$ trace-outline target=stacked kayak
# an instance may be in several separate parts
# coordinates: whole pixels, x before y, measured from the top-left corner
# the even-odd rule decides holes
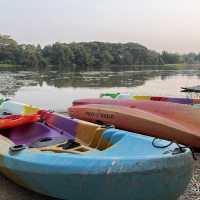
[[[191,151],[187,148],[181,148],[174,143],[172,144],[164,140],[155,140],[154,138],[116,129],[109,126],[99,125],[53,113],[41,110],[38,113],[41,119],[40,122],[36,122],[19,126],[13,128],[0,130],[0,171],[18,184],[34,191],[54,197],[62,199],[69,199],[108,200],[113,199],[117,200],[126,199],[142,200],[146,199],[151,200],[161,199],[166,200],[170,199],[175,200],[183,193],[190,180],[192,172],[192,160]],[[12,107],[16,108],[23,105],[8,100],[4,105],[9,104],[10,112]],[[30,111],[34,108],[30,106]]]
[[[29,123],[32,123],[40,120],[40,115],[36,114],[34,115],[29,115],[25,116],[21,115],[11,115],[0,118],[0,129],[5,129],[14,127]]]
[[[126,93],[121,93],[117,92],[119,93],[103,93],[99,96],[104,97],[109,97],[113,99],[126,99],[141,100],[145,100],[160,101],[176,103],[183,104],[193,105],[200,104],[200,99],[183,98],[179,97],[174,97],[158,96],[134,96],[130,94]]]
[[[186,87],[182,87],[181,90],[182,88],[182,92],[190,92],[199,93],[200,91],[200,85],[196,85],[198,86]]]
[[[193,105],[200,104],[200,99],[184,98],[185,97],[180,98],[182,97],[173,97],[157,96],[132,96],[132,99],[137,100],[146,100],[161,101],[175,103],[184,104]]]
[[[139,133],[173,141],[195,148],[200,149],[200,128],[199,124],[200,114],[200,110],[195,109],[191,106],[167,102],[147,101],[121,100],[102,99],[82,99],[74,101],[73,104],[74,106],[69,109],[69,114],[73,117],[88,121],[95,122],[102,121],[103,123],[112,124],[118,128],[123,129],[130,131],[134,131]]]
[[[14,101],[7,99],[2,99],[0,104],[0,117],[2,113],[9,113],[21,115],[27,115],[36,114],[40,109],[31,105],[26,104]]]
[[[0,129],[5,129],[14,127],[29,123],[32,123],[40,120],[40,115],[37,114],[38,109],[32,107],[27,105],[14,102],[7,100],[0,99]]]

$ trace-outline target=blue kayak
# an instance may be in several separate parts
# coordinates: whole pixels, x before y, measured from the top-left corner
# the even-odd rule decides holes
[[[41,112],[42,121],[5,130],[0,130],[0,171],[18,184],[39,193],[62,199],[75,200],[81,199],[86,200],[120,200],[124,199],[129,200],[156,200],[160,199],[165,200],[175,200],[184,192],[191,178],[192,170],[192,158],[191,151],[187,148],[179,148],[177,144],[162,140],[155,140],[154,138],[95,124],[59,115],[55,113]]]

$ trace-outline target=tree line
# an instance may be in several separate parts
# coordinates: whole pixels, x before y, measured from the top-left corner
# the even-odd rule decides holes
[[[24,66],[28,69],[37,69],[41,70],[47,68],[62,70],[86,70],[91,68],[97,70],[101,67],[110,65],[114,66],[123,65],[129,66],[134,65],[153,65],[176,64],[184,63],[189,64],[200,64],[200,54],[193,53],[182,55],[174,53],[170,53],[165,51],[161,53],[147,49],[147,48],[139,44],[135,43],[113,43],[93,42],[67,43],[56,43],[42,47],[38,44],[37,46],[28,44],[19,44],[13,39],[9,35],[0,35],[0,64],[6,64]]]

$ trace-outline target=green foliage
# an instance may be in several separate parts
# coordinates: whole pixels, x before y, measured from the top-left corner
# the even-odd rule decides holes
[[[200,63],[200,53],[198,54],[192,53],[184,55],[169,53],[165,51],[160,54],[154,51],[152,51],[141,45],[136,43],[128,43],[124,44],[120,43],[87,42],[75,43],[68,43],[70,44],[56,42],[56,43],[41,48],[40,45],[36,46],[28,44],[19,44],[9,36],[0,34],[0,64],[9,64],[20,65],[25,67],[29,69],[35,69],[42,70],[50,67],[54,69],[65,70],[82,70],[93,69],[97,70],[101,67],[110,65],[113,66],[122,65],[126,66],[133,65],[154,65],[177,64],[183,63],[196,64]]]
[[[184,61],[185,63],[192,64],[199,64],[200,62],[200,53],[198,54],[192,53],[188,53],[190,54],[183,55]]]
[[[165,64],[177,64],[182,63],[182,60],[180,55],[175,53],[176,54],[172,53],[169,53],[165,51],[163,51],[161,56]]]
[[[17,55],[17,43],[12,39],[8,36],[6,35],[0,35],[0,63],[15,64],[15,62]]]

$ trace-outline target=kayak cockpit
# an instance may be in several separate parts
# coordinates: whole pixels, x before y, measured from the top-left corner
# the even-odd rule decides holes
[[[67,153],[82,153],[90,151],[101,151],[111,146],[109,142],[102,137],[102,133],[107,129],[103,127],[98,125],[97,125],[68,118],[63,116],[58,117],[65,120],[65,124],[69,126],[59,127],[59,125],[63,126],[63,123],[57,123],[51,121],[41,122],[37,122],[23,125],[8,129],[0,130],[0,134],[7,138],[15,144],[12,148],[12,150],[20,150],[20,148],[28,147],[28,148],[41,151],[50,151],[60,153],[66,152]],[[60,118],[58,121],[60,122]]]
[[[140,150],[140,146],[147,145],[149,150],[150,148],[154,152],[164,153],[162,152],[152,146],[152,138],[147,139],[148,137],[137,137],[137,135],[132,133],[130,137],[128,132],[122,131],[108,127],[95,124],[54,113],[40,110],[34,107],[10,101],[6,101],[0,105],[0,114],[4,112],[8,114],[11,113],[17,115],[21,115],[24,117],[30,117],[32,114],[40,117],[36,118],[37,122],[33,122],[29,119],[29,123],[18,125],[12,128],[0,129],[1,141],[5,139],[6,143],[9,144],[10,151],[19,151],[25,148],[29,148],[31,150],[43,152],[69,153],[78,154],[93,154],[102,156],[103,155],[121,155],[125,154],[129,155],[131,149],[134,155],[141,154]],[[143,150],[142,152],[148,153]]]
[[[109,142],[101,137],[102,133],[107,129],[99,125],[98,125],[64,116],[58,114],[40,110],[36,107],[8,100],[9,101],[2,101],[0,107],[0,117],[2,122],[2,129],[0,125],[0,134],[15,144],[13,150],[17,150],[25,146],[31,149],[42,151],[64,152],[77,153],[81,153],[97,150],[102,151],[110,146]],[[5,117],[14,115],[19,115],[19,119],[15,120],[10,120],[11,126],[7,127],[8,123],[5,118]],[[38,119],[38,115],[40,116]]]
[[[59,114],[40,110],[38,113],[38,109],[24,104],[20,104],[13,102],[8,101],[3,103],[0,107],[0,114],[2,118],[0,120],[2,127],[2,129],[0,125],[0,130],[1,140],[9,141],[11,151],[19,151],[28,148],[35,151],[48,152],[81,154],[85,153],[102,151],[107,149],[117,143],[112,141],[111,136],[107,137],[106,130],[108,127],[99,125],[76,119],[64,116]],[[5,121],[7,117],[11,117],[15,115],[19,116],[22,121],[10,119],[10,125],[7,129],[8,123]],[[23,118],[27,118],[26,122]],[[119,132],[115,128],[115,132]]]

